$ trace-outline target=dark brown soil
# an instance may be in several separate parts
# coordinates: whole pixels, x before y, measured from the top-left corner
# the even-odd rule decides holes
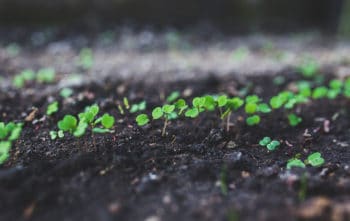
[[[240,117],[241,113],[235,113],[232,117],[233,126],[227,134],[216,113],[207,113],[194,120],[178,119],[169,125],[166,138],[160,135],[162,126],[160,122],[141,128],[134,123],[135,115],[129,114],[123,116],[117,112],[117,103],[127,96],[132,103],[145,99],[148,105],[147,112],[153,107],[162,103],[162,96],[175,90],[192,92],[188,99],[198,95],[223,92],[234,95],[250,81],[253,85],[249,94],[256,93],[267,99],[287,86],[275,86],[271,76],[262,76],[243,79],[233,76],[219,79],[213,77],[198,81],[146,84],[130,81],[117,82],[109,81],[102,85],[92,84],[76,88],[72,102],[63,101],[56,93],[42,94],[43,86],[29,85],[26,89],[2,91],[0,95],[0,111],[3,121],[24,119],[36,106],[39,110],[34,121],[26,123],[22,135],[11,154],[11,158],[0,170],[0,220],[47,220],[54,221],[83,220],[91,221],[128,220],[167,221],[188,220],[273,221],[316,220],[320,221],[339,220],[349,220],[349,214],[345,212],[333,219],[338,204],[345,205],[350,204],[350,140],[349,101],[342,98],[333,101],[321,100],[299,106],[297,110],[304,120],[298,127],[293,128],[288,125],[285,112],[277,111],[263,117],[260,126],[247,127]],[[96,146],[90,134],[78,139],[67,135],[64,139],[50,141],[49,131],[56,129],[56,122],[66,114],[75,114],[96,101],[102,110],[114,114],[118,120],[113,134],[95,135]],[[299,153],[304,159],[310,152],[320,151],[327,162],[322,167],[286,170],[286,161]],[[281,148],[271,153],[257,144],[263,136],[270,136],[282,142]],[[43,116],[50,97],[60,100],[61,110],[51,118]],[[329,203],[317,213],[320,206],[309,206],[314,215],[308,216],[301,212],[300,208],[308,205],[320,196]],[[298,78],[296,74],[288,70],[283,73],[289,83]],[[224,180],[228,187],[227,196],[221,191],[220,181]],[[301,200],[302,183],[306,183],[306,201]],[[330,120],[330,131],[326,133],[323,126],[325,120]],[[304,136],[307,131],[312,137]]]

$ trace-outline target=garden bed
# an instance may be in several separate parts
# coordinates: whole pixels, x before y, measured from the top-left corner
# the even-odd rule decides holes
[[[295,128],[289,125],[287,116],[289,112],[282,108],[261,116],[261,122],[254,126],[246,126],[244,113],[240,111],[232,113],[228,132],[217,111],[203,113],[194,119],[181,117],[168,123],[165,137],[160,134],[164,123],[156,121],[140,128],[135,121],[137,114],[125,113],[121,114],[117,107],[123,104],[123,98],[127,97],[132,105],[144,100],[148,103],[145,112],[150,115],[152,108],[164,104],[166,98],[172,91],[179,91],[182,97],[188,101],[197,96],[224,93],[232,97],[243,93],[257,95],[266,101],[284,89],[293,88],[293,84],[303,77],[292,69],[286,69],[275,75],[242,76],[233,74],[225,77],[210,76],[204,79],[169,82],[144,82],[132,80],[107,80],[102,83],[91,83],[71,88],[75,91],[70,98],[62,98],[56,90],[45,90],[45,85],[32,83],[20,89],[9,89],[0,93],[0,110],[2,121],[25,120],[21,136],[12,149],[10,159],[0,168],[0,220],[7,220],[153,220],[228,220],[232,221],[279,220],[292,221],[297,220],[344,221],[350,218],[350,172],[349,99],[341,96],[334,99],[319,99],[298,105],[294,110],[303,120]],[[113,133],[93,134],[89,131],[79,139],[66,133],[63,139],[50,140],[49,132],[57,129],[57,122],[67,114],[75,115],[94,103],[98,104],[101,111],[112,114],[116,119]],[[304,161],[310,153],[320,152],[325,162],[322,166],[286,169],[287,160],[297,156]],[[276,151],[269,151],[258,143],[265,136],[278,140],[281,145]],[[45,114],[48,104],[56,100],[60,105],[59,111],[51,116]],[[325,84],[335,76],[325,70]],[[284,80],[276,85],[276,76],[283,76]]]

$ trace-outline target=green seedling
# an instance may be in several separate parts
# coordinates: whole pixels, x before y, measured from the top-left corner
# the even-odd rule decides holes
[[[276,140],[271,140],[271,138],[269,137],[264,137],[263,139],[259,141],[259,145],[267,147],[268,150],[273,151],[277,149],[280,145],[280,142]]]
[[[305,162],[307,164],[309,164],[314,167],[318,167],[324,164],[325,161],[323,157],[322,159],[321,153],[317,152],[310,154]]]
[[[287,163],[287,169],[291,169],[293,167],[305,168],[305,164],[299,159],[293,158],[294,159],[290,159]]]
[[[123,99],[123,103],[126,109],[129,110],[130,108],[130,106],[129,101],[127,97],[124,97]]]
[[[54,102],[48,105],[47,109],[46,114],[50,116],[51,115],[55,113],[59,110],[58,103],[57,101]]]
[[[57,138],[63,138],[64,136],[64,134],[62,130],[58,130],[60,131],[50,131],[49,133],[51,140],[55,140]]]
[[[311,96],[312,94],[311,86],[310,82],[306,81],[299,81],[297,84],[298,91],[301,96],[302,94],[302,96],[307,98]]]
[[[277,109],[281,107],[286,103],[288,102],[288,100],[294,97],[293,93],[288,91],[283,91],[285,92],[281,92],[276,96],[272,97],[270,100],[270,105],[273,109]]]
[[[348,77],[345,81],[344,86],[344,90],[343,92],[345,97],[350,98],[350,77]]]
[[[18,140],[19,136],[21,135],[23,123],[17,123],[10,122],[6,124],[4,122],[0,122],[0,165],[4,163],[9,157],[10,155],[10,150],[14,141]]]
[[[340,95],[342,90],[343,84],[342,80],[334,79],[329,82],[329,88],[327,93],[327,97],[330,99],[334,99],[339,95]]]
[[[289,114],[288,117],[289,124],[294,127],[301,123],[302,122],[302,118],[297,116],[298,115],[293,114]]]
[[[27,82],[32,81],[35,79],[35,73],[34,71],[30,69],[26,69],[19,74],[14,77],[13,81],[13,85],[18,88],[22,88]]]
[[[192,101],[192,103],[193,107],[189,109],[185,112],[185,116],[190,118],[194,118],[198,117],[199,113],[203,112],[204,111],[206,107],[211,106],[208,102],[207,104],[207,97],[195,97]],[[207,105],[209,106],[206,106]]]
[[[55,75],[55,70],[52,68],[43,68],[38,71],[36,75],[36,81],[40,83],[53,83],[55,79],[56,73]]]
[[[247,125],[252,126],[256,125],[260,123],[260,119],[261,120],[259,115],[255,115],[248,117],[246,120]]]
[[[297,69],[304,77],[309,78],[313,77],[318,73],[319,69],[319,65],[316,61],[312,60],[307,60],[309,61],[304,61]]]
[[[325,160],[324,159],[319,152],[315,152],[315,153],[310,154],[304,162],[299,159],[295,158],[289,160],[287,164],[287,169],[291,169],[293,167],[299,167],[304,168],[307,166],[305,165],[310,165],[314,167],[318,167],[324,164]]]
[[[149,123],[150,120],[149,119],[147,115],[145,114],[141,114],[136,117],[136,121],[138,125],[139,126],[143,126]]]
[[[187,105],[185,100],[184,99],[181,99],[177,100],[174,104],[177,111],[178,111],[177,114],[180,115],[188,108],[188,105]]]
[[[172,92],[166,99],[166,102],[169,103],[171,103],[178,99],[180,96],[180,92],[176,91]]]
[[[60,92],[60,96],[64,98],[68,98],[69,97],[73,94],[73,90],[70,88],[63,88]]]
[[[328,88],[324,86],[320,86],[320,87],[315,88],[312,93],[312,98],[315,99],[320,99],[326,97],[328,93]]]
[[[173,116],[175,112],[176,115],[175,109],[175,105],[172,105],[166,104],[162,106],[164,107],[157,107],[153,109],[152,114],[153,119],[155,120],[162,119],[160,118],[164,119],[164,125],[162,131],[162,136],[165,136],[166,132],[167,124],[168,126],[168,121],[174,118]]]
[[[146,109],[146,101],[141,101],[140,103],[136,104],[132,104],[130,109],[130,113],[134,113],[138,112],[143,111]]]
[[[225,95],[222,95],[217,98],[217,106],[219,107],[221,115],[221,119],[223,120],[226,119],[226,131],[229,131],[230,117],[232,112],[238,110],[244,104],[244,100],[238,97],[229,98]]]
[[[93,54],[91,49],[89,48],[83,48],[80,52],[79,54],[79,58],[78,65],[87,70],[91,68],[92,68],[94,62],[93,59]]]
[[[71,115],[66,115],[62,120],[58,122],[58,128],[64,132],[68,132],[72,134],[76,137],[80,137],[84,135],[89,125],[93,133],[102,133],[113,132],[111,129],[115,122],[115,118],[109,114],[105,114],[101,117],[96,119],[96,117],[99,112],[99,107],[96,105],[91,105],[93,106],[86,107],[84,112],[78,114],[79,122],[76,117]],[[96,127],[99,123],[102,127]]]

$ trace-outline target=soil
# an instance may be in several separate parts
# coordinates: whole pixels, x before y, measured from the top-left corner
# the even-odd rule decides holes
[[[20,90],[12,89],[3,90],[0,95],[0,111],[3,121],[22,120],[32,112],[34,107],[39,109],[33,120],[25,123],[22,135],[11,152],[11,158],[0,170],[0,220],[44,220],[57,221],[82,220],[87,221],[134,220],[161,221],[181,220],[278,221],[312,220],[323,221],[349,221],[350,187],[350,123],[349,100],[342,98],[334,100],[319,100],[299,106],[296,110],[304,120],[298,127],[288,126],[285,110],[262,116],[262,122],[256,127],[246,127],[239,111],[232,115],[230,131],[226,132],[216,112],[205,113],[195,120],[181,119],[170,122],[165,138],[161,136],[162,122],[156,122],[144,127],[137,127],[134,114],[121,115],[115,107],[127,96],[132,104],[146,99],[149,113],[152,107],[162,104],[166,95],[175,90],[182,92],[188,100],[196,95],[224,93],[235,95],[250,83],[249,94],[255,93],[267,99],[301,77],[292,70],[287,69],[278,73],[286,78],[286,83],[279,86],[274,85],[272,74],[244,77],[234,74],[224,77],[209,76],[205,79],[147,83],[133,80],[107,80],[101,83],[91,83],[75,87],[73,97],[64,100],[55,92],[45,91],[46,85],[31,84]],[[51,141],[48,131],[56,129],[56,123],[66,114],[76,114],[92,103],[99,103],[102,112],[108,112],[118,117],[114,134],[87,134],[79,139],[67,135],[62,139]],[[319,168],[308,167],[304,169],[295,168],[289,171],[285,169],[287,160],[299,153],[304,160],[308,153],[320,151],[327,162]],[[282,145],[277,151],[271,152],[257,144],[264,135],[281,141]],[[45,116],[46,107],[53,100],[60,101],[60,111],[51,117]],[[330,123],[329,131],[324,126],[327,119]],[[227,185],[227,195],[220,187]],[[325,71],[327,78],[331,78],[329,71]]]

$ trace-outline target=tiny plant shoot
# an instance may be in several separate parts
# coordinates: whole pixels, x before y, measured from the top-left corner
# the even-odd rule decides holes
[[[6,124],[4,122],[0,122],[0,165],[2,164],[9,158],[10,154],[10,150],[12,146],[12,143],[16,141],[19,137],[21,135],[22,129],[22,123],[16,123],[10,122]]]
[[[270,151],[274,151],[275,150],[280,146],[280,142],[276,140],[271,140],[271,138],[269,137],[265,137],[259,141],[259,145],[264,146]]]
[[[58,103],[57,101],[54,102],[48,105],[46,113],[49,117],[50,116],[55,113],[59,110]]]

